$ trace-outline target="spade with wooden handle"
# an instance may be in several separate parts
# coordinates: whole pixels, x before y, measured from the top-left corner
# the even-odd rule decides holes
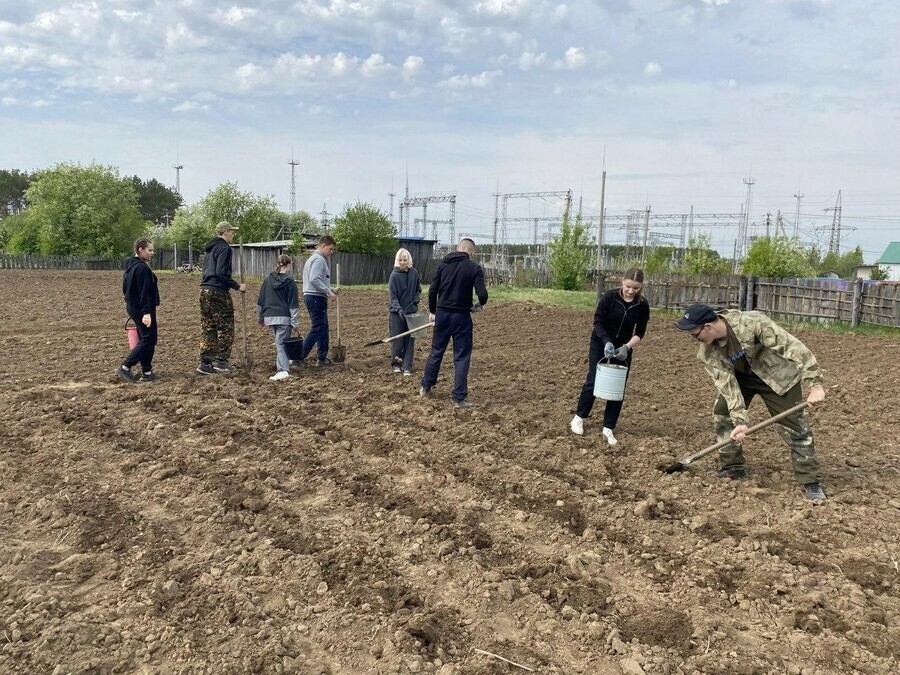
[[[666,473],[670,474],[682,471],[695,461],[714,451],[718,450],[727,446],[733,442],[729,438],[697,452],[663,469]],[[804,401],[776,415],[748,428],[745,434],[749,435],[766,427],[807,407],[808,403]]]

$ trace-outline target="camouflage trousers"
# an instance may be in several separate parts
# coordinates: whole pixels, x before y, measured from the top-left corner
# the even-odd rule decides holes
[[[234,336],[234,313],[233,304],[230,293],[206,289],[201,289],[200,296],[201,322],[200,359],[202,363],[210,363],[214,360],[226,360],[230,359]]]
[[[815,455],[813,434],[810,425],[807,410],[804,409],[785,418],[775,426],[780,436],[785,440],[791,451],[791,460],[796,479],[801,485],[820,481],[819,462]],[[783,395],[778,395],[756,375],[738,375],[738,382],[747,408],[755,395],[760,395],[772,416],[778,414],[802,401],[802,389],[799,383]],[[719,396],[714,407],[714,421],[716,437],[720,441],[727,440],[735,426],[730,418],[727,403],[723,396]],[[742,445],[731,443],[718,451],[720,468],[746,468]]]

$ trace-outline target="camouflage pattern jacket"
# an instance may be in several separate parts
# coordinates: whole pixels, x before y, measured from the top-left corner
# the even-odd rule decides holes
[[[823,383],[823,374],[814,355],[801,341],[786,331],[760,311],[749,311],[727,310],[718,314],[730,325],[752,371],[779,395],[783,395],[801,381],[808,386]],[[697,355],[720,393],[726,400],[732,421],[736,424],[749,424],[749,418],[735,373],[734,365],[724,347],[717,343],[710,345],[701,345]]]

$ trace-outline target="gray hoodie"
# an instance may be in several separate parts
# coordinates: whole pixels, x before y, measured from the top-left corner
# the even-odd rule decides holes
[[[330,265],[328,259],[318,251],[314,251],[304,265],[302,274],[303,292],[304,295],[312,295],[327,296],[332,290],[330,286]]]

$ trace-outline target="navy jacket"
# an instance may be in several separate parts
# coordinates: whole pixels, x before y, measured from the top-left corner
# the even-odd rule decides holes
[[[227,292],[231,289],[238,290],[241,285],[232,278],[232,269],[233,253],[230,245],[222,237],[215,237],[206,244],[200,287],[207,289]]]
[[[471,260],[467,253],[458,251],[446,256],[439,265],[429,289],[429,312],[433,314],[438,309],[453,312],[470,312],[473,305],[473,290],[477,295],[480,304],[485,305],[488,300],[488,293],[485,286],[484,273],[480,265]]]
[[[157,277],[146,263],[135,255],[126,262],[122,286],[125,303],[137,313],[141,315],[150,314],[160,303]]]

